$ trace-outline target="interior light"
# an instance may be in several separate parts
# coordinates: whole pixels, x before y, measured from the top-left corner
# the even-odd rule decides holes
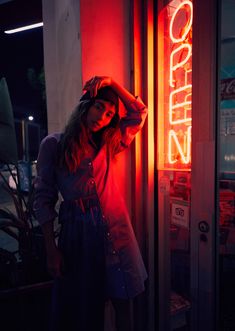
[[[4,33],[9,34],[11,34],[23,31],[32,29],[37,28],[43,26],[43,22],[39,22],[41,23],[37,23],[21,27],[14,29],[4,31]]]
[[[34,117],[30,115],[29,117],[28,115],[28,120],[31,121],[35,120],[34,119]]]

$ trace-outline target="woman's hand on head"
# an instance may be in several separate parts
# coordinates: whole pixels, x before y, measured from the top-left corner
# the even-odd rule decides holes
[[[108,76],[95,76],[86,82],[83,89],[90,92],[90,97],[95,97],[97,94],[98,89],[99,89],[106,86],[110,86],[114,92],[115,92],[126,107],[131,103],[136,101],[136,100],[135,96],[131,93],[124,87]]]
[[[111,86],[112,84],[112,78],[107,76],[95,76],[93,77],[85,83],[83,90],[89,91],[91,97],[95,97],[96,96],[99,89],[106,86]]]

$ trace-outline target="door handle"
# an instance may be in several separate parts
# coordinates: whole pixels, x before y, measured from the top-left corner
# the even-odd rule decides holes
[[[208,233],[210,229],[210,228],[209,224],[205,221],[200,221],[198,225],[199,231],[204,233]]]

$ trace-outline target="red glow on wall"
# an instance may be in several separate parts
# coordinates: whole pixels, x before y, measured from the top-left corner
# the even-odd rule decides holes
[[[134,43],[133,47],[134,55],[134,95],[142,95],[142,74],[141,69],[142,65],[142,61],[141,34],[141,27],[139,23],[141,16],[141,7],[140,2],[136,1],[133,6],[134,14],[134,24],[133,28],[134,36]],[[136,173],[135,184],[137,188],[141,188],[142,170],[142,147],[141,149],[142,141],[142,133],[141,131],[136,135],[135,142],[135,169]]]
[[[129,26],[129,3],[124,0],[117,1],[103,0],[98,3],[96,0],[82,0],[80,1],[75,1],[80,7],[79,11],[80,15],[80,33],[77,38],[81,39],[81,58],[82,80],[83,84],[91,77],[95,75],[110,76],[116,81],[129,89],[130,71],[130,40],[128,28]],[[114,165],[114,171],[116,171],[116,175],[120,190],[127,203],[129,210],[131,205],[131,176],[129,175],[130,163],[130,158],[128,152],[118,153],[118,161]],[[121,116],[125,113],[125,109],[120,102],[120,112]],[[76,38],[75,43],[76,46]]]
[[[192,119],[191,115],[192,97],[192,32],[193,10],[192,2],[188,0],[183,1],[179,0],[173,0],[160,12],[159,19],[158,67],[162,69],[159,70],[158,83],[159,87],[158,90],[159,102],[158,106],[159,116],[159,145],[158,147],[159,151],[158,164],[159,168],[182,169],[191,169],[191,137]]]
[[[154,181],[154,156],[155,158],[154,151],[154,25],[153,10],[151,6],[153,6],[153,2],[150,1],[147,13],[148,13],[147,26],[147,74],[148,80],[147,78],[148,98],[148,107],[149,111],[147,119],[148,127],[148,180],[149,188],[153,189]]]

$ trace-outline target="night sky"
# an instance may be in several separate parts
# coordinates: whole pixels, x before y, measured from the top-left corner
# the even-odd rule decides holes
[[[40,122],[44,120],[41,108],[43,107],[41,97],[41,93],[30,85],[27,75],[28,69],[33,68],[37,75],[40,73],[43,68],[43,27],[34,29],[13,34],[8,34],[0,33],[0,44],[1,54],[0,73],[0,77],[5,77],[7,82],[11,99],[13,106],[14,116],[17,118],[24,118],[31,114],[35,117],[35,122]]]

